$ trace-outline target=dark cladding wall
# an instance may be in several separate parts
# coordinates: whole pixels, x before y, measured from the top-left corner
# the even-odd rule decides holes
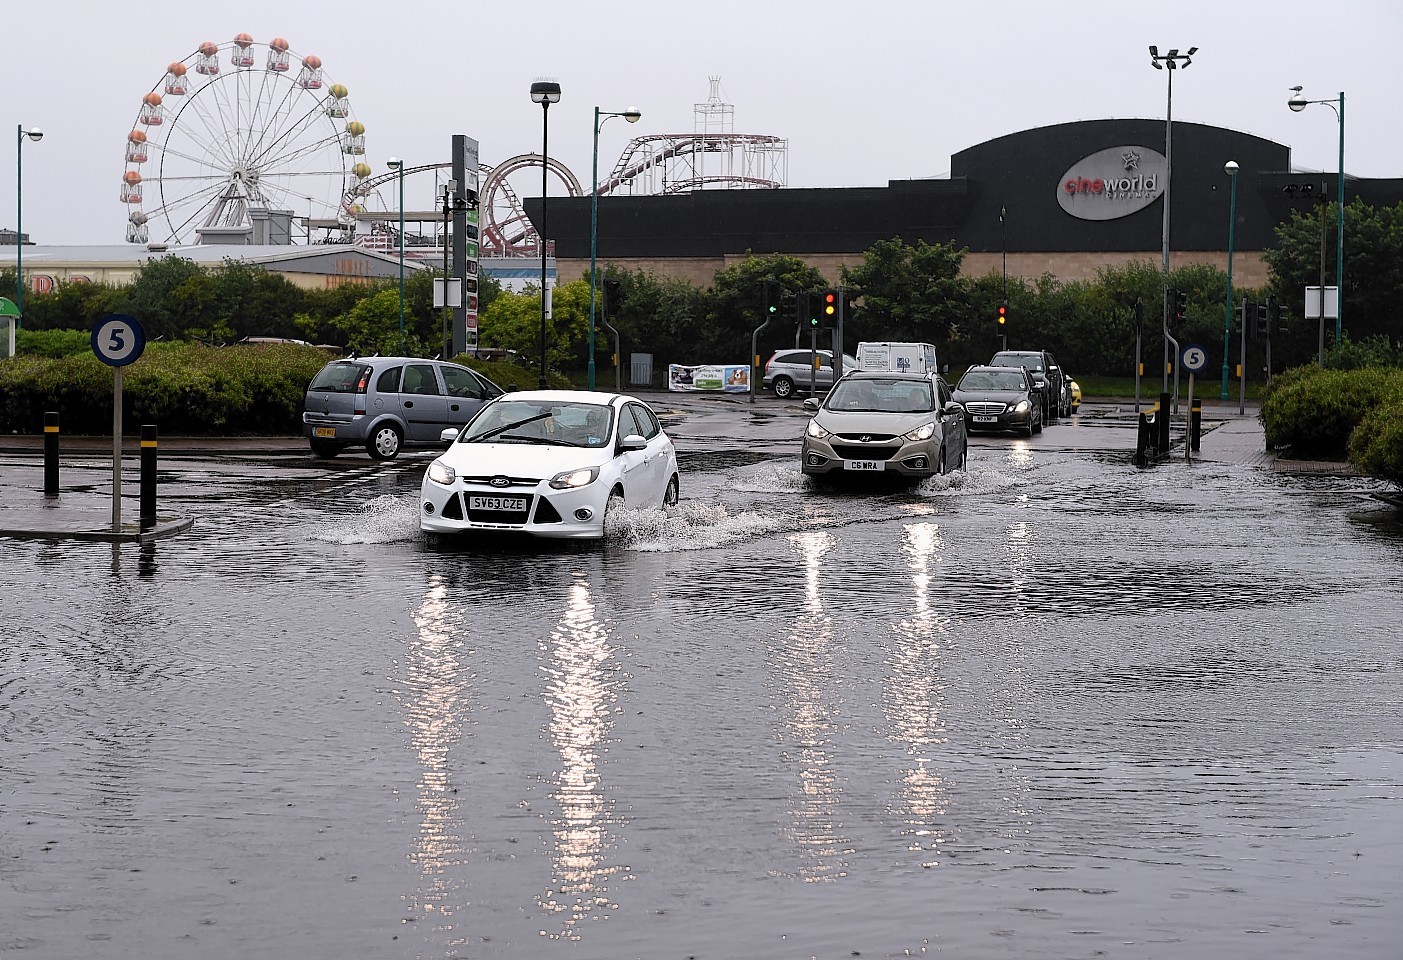
[[[877,241],[898,236],[908,242],[950,243],[981,253],[1141,253],[1158,261],[1162,247],[1163,196],[1125,217],[1086,221],[1063,210],[1057,199],[1068,170],[1097,151],[1135,146],[1163,155],[1166,124],[1158,119],[1076,121],[1019,132],[974,146],[952,157],[950,179],[893,181],[886,187],[717,191],[665,196],[604,196],[599,199],[597,242],[599,259],[719,258],[735,254],[860,255]],[[1289,147],[1229,129],[1177,121],[1172,126],[1171,250],[1175,252],[1221,252],[1227,248],[1230,183],[1223,166],[1230,159],[1239,163],[1235,249],[1245,254],[1275,247],[1275,227],[1295,209],[1310,210],[1315,202],[1287,188],[1312,183],[1315,195],[1325,188],[1334,199],[1335,174],[1291,174]],[[548,231],[562,260],[589,260],[590,198],[551,198]],[[1403,200],[1403,180],[1346,181],[1347,201],[1357,194],[1375,205]],[[526,199],[527,214],[539,224],[540,200]]]
[[[970,179],[972,200],[969,219],[961,226],[960,242],[975,251],[1001,250],[1000,207],[1007,209],[1008,250],[1054,252],[1089,251],[1128,252],[1162,250],[1163,196],[1134,213],[1113,220],[1082,220],[1064,211],[1057,202],[1064,175],[1076,162],[1102,149],[1127,146],[1165,153],[1165,122],[1145,119],[1074,122],[1024,131],[980,144],[952,156],[951,175]],[[1227,129],[1175,121],[1172,140],[1171,249],[1175,251],[1217,251],[1226,249],[1229,216],[1230,180],[1223,170],[1227,160],[1239,163],[1235,247],[1242,251],[1258,251],[1273,246],[1275,220],[1269,217],[1257,189],[1258,173],[1289,169],[1289,149],[1281,144]]]

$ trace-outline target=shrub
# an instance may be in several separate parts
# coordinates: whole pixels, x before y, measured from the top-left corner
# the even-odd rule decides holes
[[[1264,395],[1260,416],[1265,428],[1266,443],[1271,447],[1289,447],[1295,456],[1344,458],[1353,431],[1371,411],[1377,410],[1397,387],[1402,371],[1379,367],[1368,367],[1352,370],[1327,370],[1312,366],[1293,369],[1276,379]]]

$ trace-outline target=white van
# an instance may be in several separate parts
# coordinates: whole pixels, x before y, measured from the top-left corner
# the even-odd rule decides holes
[[[928,343],[904,342],[859,342],[857,350],[858,365],[865,371],[891,371],[935,374],[939,372],[935,347]]]

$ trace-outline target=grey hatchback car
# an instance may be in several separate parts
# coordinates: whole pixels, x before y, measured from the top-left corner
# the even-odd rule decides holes
[[[447,427],[461,427],[487,401],[506,392],[489,379],[464,366],[443,361],[403,357],[369,357],[333,361],[324,366],[307,387],[303,417],[303,431],[315,456],[331,458],[350,446],[364,446],[374,460],[393,460],[407,444],[443,445],[440,436]]]

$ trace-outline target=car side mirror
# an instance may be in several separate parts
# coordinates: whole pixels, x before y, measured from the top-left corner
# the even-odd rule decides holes
[[[440,441],[446,443],[451,443],[456,440],[460,432],[460,428],[447,428],[442,431],[440,435]]]
[[[943,412],[947,414],[964,413],[964,408],[962,404],[954,400],[950,400],[944,405]]]
[[[624,437],[620,440],[620,448],[622,451],[643,450],[647,448],[647,441],[643,436],[636,434],[631,434]]]
[[[802,403],[803,409],[810,412],[817,412],[820,407],[820,401],[816,398],[811,397],[805,399]]]

